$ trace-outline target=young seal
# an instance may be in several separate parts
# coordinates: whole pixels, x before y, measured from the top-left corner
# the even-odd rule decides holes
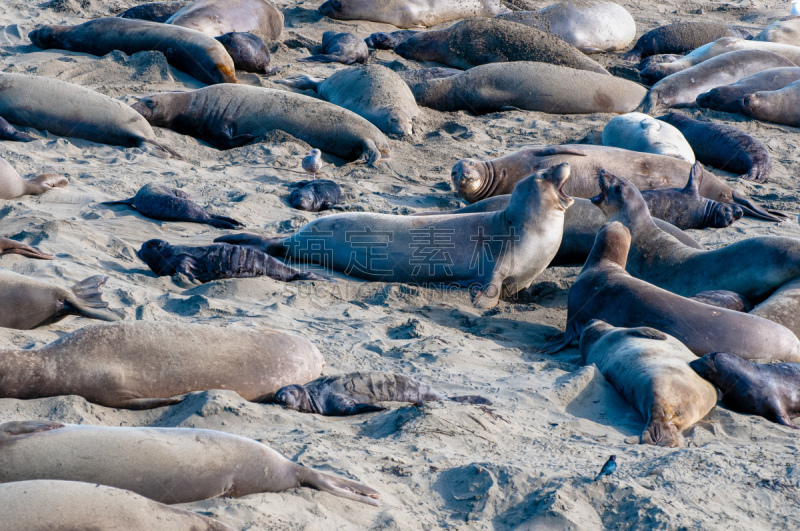
[[[57,187],[65,187],[69,184],[65,176],[54,174],[43,174],[29,180],[23,179],[9,163],[4,159],[0,158],[0,199],[10,200],[25,195],[39,195]],[[0,96],[0,105],[2,105],[2,96]]]
[[[369,51],[365,42],[354,34],[350,33],[338,33],[334,31],[326,31],[323,35],[322,45],[319,50],[319,53],[306,58],[297,59],[301,62],[321,62],[325,63],[338,62],[346,65],[350,65],[356,63],[364,63],[369,55]]]
[[[231,57],[236,69],[254,73],[271,74],[278,69],[274,67],[270,67],[271,56],[267,47],[263,40],[259,37],[253,34],[244,32],[230,32],[216,38],[224,47]]]
[[[342,191],[338,184],[330,180],[321,179],[317,180],[314,180],[297,182],[292,185],[295,189],[291,193],[289,199],[290,205],[295,209],[313,212],[317,212],[330,209],[339,203],[343,197]]]
[[[121,18],[135,19],[163,23],[167,21],[171,16],[184,7],[193,2],[189,1],[153,2],[139,5],[128,9],[116,15]]]
[[[185,393],[215,389],[231,389],[247,400],[259,402],[271,399],[282,386],[307,382],[318,377],[325,362],[317,348],[304,338],[282,331],[218,327],[185,323],[165,323],[142,321],[123,321],[116,323],[84,327],[40,348],[32,349],[10,348],[0,349],[0,394],[3,398],[32,399],[54,396],[78,395],[93,403],[108,407],[142,410],[179,403]]]
[[[119,204],[128,205],[144,216],[152,219],[166,221],[179,221],[205,224],[224,229],[237,229],[243,227],[243,224],[231,218],[224,216],[209,214],[206,209],[194,202],[189,194],[181,190],[170,188],[161,183],[151,182],[139,189],[134,197],[125,200],[104,202],[105,205],[115,205]]]
[[[771,91],[780,89],[793,82],[800,80],[800,67],[782,67],[765,70],[742,79],[733,84],[714,88],[707,92],[699,95],[696,100],[698,106],[731,113],[742,113],[741,100],[748,94],[759,91]]]
[[[284,14],[267,0],[226,0],[223,4],[217,0],[196,0],[174,13],[165,23],[195,30],[210,36],[215,37],[232,32],[245,32],[253,34],[265,40],[274,41],[278,39],[282,33],[284,22]]]
[[[413,30],[400,30],[389,33],[381,32],[374,33],[364,39],[369,49],[391,50],[411,36],[419,33],[419,31]]]
[[[759,33],[753,40],[786,44],[796,46],[800,46],[800,17],[796,16],[789,16],[772,23]]]
[[[293,235],[282,238],[270,238],[249,234],[222,237],[215,240],[244,245],[249,245],[275,256],[315,262],[346,274],[371,281],[411,283],[417,285],[443,284],[469,287],[474,293],[474,303],[481,308],[494,308],[501,296],[507,296],[527,287],[549,264],[558,250],[563,232],[564,211],[574,202],[561,191],[570,174],[569,164],[560,164],[529,176],[516,186],[506,209],[498,212],[443,216],[403,216],[368,213],[347,213],[321,217],[307,224]]]
[[[197,137],[220,149],[232,149],[259,139],[272,130],[281,130],[330,154],[359,163],[373,164],[381,159],[389,159],[388,140],[380,130],[363,118],[350,111],[315,98],[285,91],[248,86],[226,84],[206,87],[195,91],[160,93],[148,96],[131,106],[151,124]]]
[[[223,496],[240,497],[255,493],[280,492],[293,488],[308,487],[330,493],[336,496],[377,506],[378,491],[355,482],[321,473],[294,463],[262,443],[242,437],[217,431],[187,428],[146,428],[73,425],[42,421],[5,422],[0,428],[0,483],[38,479],[84,481],[128,490],[158,502],[170,504],[186,503]]]
[[[202,515],[156,502],[128,491],[90,483],[67,481],[34,480],[0,484],[0,520],[6,528],[18,531],[53,530],[109,530],[113,529],[175,531],[234,531],[232,527]]]
[[[102,56],[114,50],[119,50],[129,55],[142,51],[153,50],[162,52],[171,65],[206,84],[225,83],[236,83],[234,64],[224,47],[210,36],[178,26],[125,18],[105,17],[73,26],[46,25],[28,34],[33,44],[43,49],[62,49]]]
[[[698,161],[716,168],[738,174],[740,178],[760,183],[767,182],[772,169],[771,159],[766,147],[761,141],[732,126],[710,122],[702,122],[678,113],[670,113],[660,119],[680,130],[696,155]]]
[[[16,130],[8,121],[1,117],[0,118],[0,140],[26,142],[35,141],[34,137],[26,133]]]
[[[779,90],[771,91],[760,91],[751,93],[743,97],[740,104],[743,114],[755,119],[795,127],[800,126],[800,110],[796,104],[800,99],[800,81],[796,81]]]
[[[447,29],[427,31],[410,37],[394,48],[394,52],[407,59],[418,61],[434,61],[458,68],[465,69],[489,63],[525,61],[547,63],[585,70],[605,75],[610,75],[602,66],[554,35],[514,22],[496,19],[469,19],[457,23]]]
[[[327,0],[318,8],[321,13],[329,18],[341,20],[362,20],[386,23],[400,28],[427,27],[450,21],[471,17],[493,17],[508,10],[499,0],[383,0],[377,3],[372,0]]]
[[[684,54],[704,45],[725,37],[735,37],[746,38],[751,36],[746,31],[723,24],[707,22],[678,22],[653,29],[641,36],[631,50],[622,56],[623,60],[638,61],[649,56],[660,54]]]
[[[375,405],[376,402],[402,402],[415,403],[450,400],[463,403],[491,405],[490,400],[477,396],[463,396],[450,398],[426,384],[398,374],[362,371],[319,378],[304,385],[292,385],[281,388],[275,395],[275,402],[287,408],[301,412],[332,416],[345,416],[385,410],[387,408]]]
[[[27,330],[57,322],[72,314],[89,318],[110,321],[120,320],[119,315],[109,309],[107,303],[102,299],[100,288],[109,277],[100,275],[90,277],[67,289],[37,280],[8,270],[0,269],[0,327]]]
[[[753,363],[724,352],[713,352],[688,364],[697,373],[720,389],[722,403],[730,409],[741,413],[758,415],[782,425],[798,429],[791,419],[800,415],[800,363],[777,363],[763,364]]]
[[[169,276],[184,275],[191,282],[203,283],[221,279],[234,278],[250,278],[258,276],[268,276],[273,279],[288,282],[298,280],[329,280],[311,272],[297,270],[260,251],[242,246],[223,244],[216,244],[199,247],[174,246],[162,240],[152,239],[143,244],[137,255],[158,276]]]
[[[9,239],[4,237],[0,237],[0,256],[8,254],[18,254],[27,257],[37,259],[51,260],[55,258],[54,256],[42,252],[24,243]]]
[[[679,340],[650,327],[628,328],[618,328],[600,320],[592,320],[580,335],[580,353],[585,365],[594,364],[609,382],[644,418],[645,427],[638,441],[642,444],[675,447],[680,447],[680,433],[694,425],[708,414],[717,403],[716,389],[692,370],[687,363],[698,359]]]
[[[773,359],[787,361],[800,361],[800,341],[790,330],[774,322],[748,314],[712,306],[677,295],[634,277],[625,270],[631,242],[630,232],[620,222],[612,222],[599,231],[594,248],[573,285],[569,288],[567,326],[562,340],[549,343],[543,350],[551,354],[558,352],[577,339],[590,321],[597,318],[617,327],[650,327],[673,336],[698,356],[721,349],[746,359]]]
[[[755,307],[750,313],[776,322],[783,325],[800,337],[800,280],[794,279],[782,285],[775,291],[764,301]]]
[[[615,147],[641,152],[658,154],[682,159],[693,164],[695,160],[695,155],[692,148],[678,129],[668,123],[637,112],[632,112],[614,118],[607,123],[602,132],[602,144],[606,146]]]

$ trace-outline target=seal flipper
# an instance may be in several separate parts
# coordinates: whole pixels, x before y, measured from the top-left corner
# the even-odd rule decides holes
[[[66,187],[68,184],[68,180],[63,175],[55,174],[43,174],[27,181],[26,194],[34,195],[38,195],[46,192],[53,188],[60,187]]]
[[[696,198],[700,198],[699,187],[702,181],[703,168],[700,162],[695,162],[691,168],[689,177],[686,186],[680,192],[684,194],[689,194]]]
[[[789,415],[781,410],[777,410],[775,416],[775,422],[782,425],[795,429],[800,429],[792,421]]]
[[[17,254],[31,258],[47,260],[53,260],[55,256],[44,253],[24,243],[6,238],[0,237],[0,256],[6,254]]]
[[[186,254],[178,255],[179,260],[174,276],[183,275],[192,283],[200,282],[198,274],[200,272],[197,261],[194,257]]]
[[[133,197],[131,197],[131,198],[123,200],[113,201],[102,202],[99,204],[106,205],[127,205],[135,209],[134,205],[133,204]]]
[[[242,223],[229,217],[217,215],[210,215],[210,218],[207,224],[219,228],[235,230],[246,226]]]
[[[358,403],[346,396],[337,394],[329,396],[325,403],[324,414],[331,416],[347,416],[370,412],[382,411],[386,408],[370,404],[362,403]]]
[[[569,346],[572,342],[580,338],[581,332],[581,326],[574,322],[568,324],[565,333],[561,335],[561,341],[558,341],[557,336],[546,344],[543,348],[539,349],[540,352],[544,354],[552,355],[557,353]]]
[[[341,62],[342,57],[333,55],[325,54],[320,54],[316,55],[313,55],[309,57],[303,58],[296,60],[299,62],[319,62],[324,63]],[[343,62],[343,64],[349,64],[344,62]]]
[[[767,210],[757,205],[747,198],[738,194],[739,193],[733,190],[733,199],[735,203],[739,205],[746,215],[758,219],[776,222],[781,222],[788,217],[780,211]]]
[[[184,161],[187,160],[183,156],[176,151],[169,147],[154,140],[146,139],[142,139],[140,143],[147,143],[165,152],[174,158]]]
[[[100,288],[108,280],[108,276],[100,275],[95,275],[84,280],[74,285],[71,289],[74,299],[72,300],[68,299],[64,301],[65,309],[70,309],[75,314],[96,319],[111,321],[117,321],[122,318],[115,312],[109,309],[107,302],[102,299],[102,295]]]
[[[153,408],[163,407],[180,403],[184,400],[184,396],[182,395],[177,397],[163,398],[128,398],[120,399],[120,402],[109,403],[108,406],[121,409],[140,410],[155,409]]]
[[[462,396],[448,397],[449,400],[454,402],[471,404],[486,405],[492,405],[491,401],[483,397],[475,395],[468,395]]]
[[[6,120],[2,117],[0,117],[0,140],[26,142],[35,141],[34,137],[26,133],[17,130]]]
[[[299,485],[330,493],[337,496],[375,506],[380,504],[375,500],[380,497],[379,492],[367,486],[348,480],[324,474],[300,465],[295,465],[299,468],[298,473]]]
[[[11,421],[0,425],[0,442],[4,438],[11,436],[25,435],[30,434],[57,429],[64,428],[65,424],[59,422],[47,421]]]

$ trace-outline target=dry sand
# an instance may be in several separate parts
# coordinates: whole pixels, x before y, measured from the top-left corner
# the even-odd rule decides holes
[[[682,449],[667,449],[624,444],[624,439],[641,432],[643,421],[593,367],[582,367],[576,347],[550,358],[536,352],[546,337],[563,330],[566,318],[566,294],[579,268],[548,269],[530,289],[486,312],[473,307],[466,292],[441,293],[404,285],[356,282],[286,284],[266,278],[219,281],[188,289],[153,274],[134,254],[144,240],[160,237],[174,244],[205,244],[224,232],[205,225],[154,222],[126,208],[97,203],[131,196],[145,183],[159,180],[187,191],[215,212],[242,220],[252,232],[287,234],[320,215],[293,210],[287,203],[287,184],[305,177],[295,172],[308,146],[298,141],[260,143],[222,152],[189,137],[159,128],[158,137],[186,156],[187,162],[165,159],[157,150],[109,146],[27,130],[38,139],[31,143],[0,143],[0,152],[24,177],[51,171],[68,175],[69,188],[0,203],[1,235],[20,239],[58,257],[50,263],[11,255],[0,258],[0,267],[66,286],[95,274],[109,274],[105,298],[128,319],[185,321],[232,327],[268,327],[298,332],[316,344],[327,360],[325,375],[360,369],[394,371],[416,377],[451,394],[480,394],[495,400],[494,415],[475,406],[437,403],[342,419],[292,413],[277,406],[247,403],[232,391],[194,392],[180,405],[141,412],[103,408],[76,397],[0,401],[0,421],[42,419],[103,425],[196,427],[221,430],[261,440],[299,463],[366,483],[382,492],[382,507],[374,508],[307,489],[235,499],[215,499],[181,506],[214,517],[239,529],[508,529],[518,527],[538,529],[759,529],[796,527],[800,500],[800,470],[797,433],[759,417],[744,416],[719,407],[687,433]],[[528,112],[507,112],[478,117],[423,110],[413,142],[391,141],[392,161],[372,168],[346,166],[325,154],[324,175],[342,184],[348,210],[402,214],[461,205],[448,183],[451,164],[463,157],[492,158],[535,144],[575,142],[600,129],[613,115],[562,116]],[[31,45],[26,34],[42,23],[74,23],[118,12],[138,1],[57,0],[58,10],[25,0],[0,1],[0,70],[48,76],[80,84],[129,103],[152,92],[198,88],[200,83],[168,66],[160,53],[110,54],[103,58],[61,51],[40,51]],[[768,206],[789,212],[791,220],[779,225],[744,218],[729,229],[691,232],[700,242],[713,248],[749,236],[772,234],[800,237],[796,220],[798,130],[711,111],[701,112],[723,123],[732,123],[766,143],[775,162],[771,182],[759,186],[715,170],[735,188]],[[787,1],[724,2],[624,2],[638,23],[637,36],[659,25],[682,20],[718,20],[757,31],[790,11]],[[315,11],[322,1],[277,0],[286,15],[284,41],[303,37],[319,41],[326,30],[351,31],[363,36],[392,27],[375,23],[329,21]],[[0,330],[0,346],[37,347],[92,322],[72,317],[36,331]],[[296,63],[308,51],[276,44],[273,59],[281,77],[303,73],[324,77],[345,66]],[[618,472],[608,480],[590,482],[610,454],[618,455]],[[241,82],[281,89],[264,76],[239,73]],[[372,61],[404,61],[383,50]],[[620,63],[610,56],[593,56],[605,64]]]

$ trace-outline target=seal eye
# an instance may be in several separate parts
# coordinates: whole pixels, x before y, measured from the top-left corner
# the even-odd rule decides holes
[[[474,161],[470,161],[469,164],[470,166],[474,166],[475,165]]]
[[[615,194],[621,194],[621,187],[620,185],[616,185],[613,190]]]
[[[155,102],[152,100],[147,100],[146,102],[146,106],[150,109],[154,109],[155,105]]]

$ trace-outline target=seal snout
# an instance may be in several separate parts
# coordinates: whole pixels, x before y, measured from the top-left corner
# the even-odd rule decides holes
[[[482,180],[480,174],[476,169],[476,161],[473,159],[462,159],[455,164],[451,172],[451,179],[454,186],[462,196],[466,194],[471,194],[479,188]]]
[[[606,193],[610,178],[613,174],[604,169],[599,171],[598,178],[598,185],[600,189],[600,193],[597,195],[590,198],[590,200],[594,205],[598,206],[602,204],[606,197]]]
[[[564,193],[563,188],[569,179],[571,174],[570,164],[567,162],[563,162],[551,168],[547,180],[552,183],[554,187],[559,200],[559,205],[562,210],[565,210],[574,203],[574,199]]]

